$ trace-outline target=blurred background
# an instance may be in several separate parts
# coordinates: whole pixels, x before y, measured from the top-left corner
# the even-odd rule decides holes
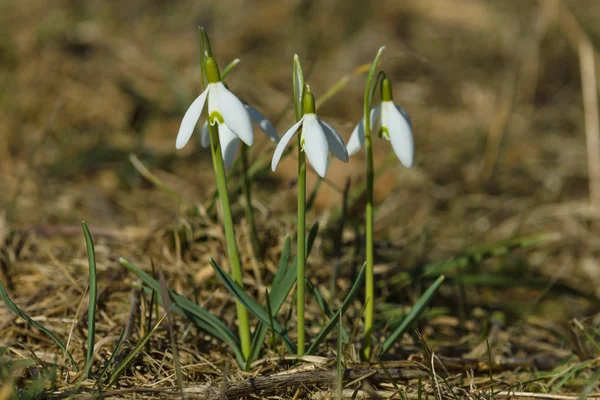
[[[416,146],[416,166],[406,170],[393,158],[389,143],[377,140],[377,236],[392,254],[386,264],[401,268],[448,257],[469,246],[536,232],[554,233],[558,240],[517,260],[513,266],[516,276],[534,274],[585,292],[590,298],[600,298],[599,229],[600,210],[590,186],[588,163],[597,164],[599,147],[586,145],[586,122],[593,146],[594,112],[600,66],[600,2],[592,0],[464,0],[198,1],[0,0],[0,243],[6,243],[2,269],[22,294],[34,289],[40,280],[26,275],[41,263],[58,267],[76,258],[84,268],[85,252],[78,223],[85,219],[97,236],[100,267],[105,272],[116,255],[150,254],[167,265],[186,264],[185,271],[196,271],[200,256],[178,255],[169,242],[149,238],[185,223],[185,210],[209,200],[214,187],[209,152],[200,148],[197,136],[182,151],[175,151],[175,137],[185,109],[202,90],[197,26],[205,26],[221,69],[236,57],[243,60],[227,78],[231,89],[275,122],[281,135],[294,120],[290,112],[292,57],[297,52],[314,93],[318,96],[345,75],[351,77],[343,90],[317,111],[347,139],[362,115],[363,76],[352,75],[356,68],[371,61],[380,45],[386,46],[381,66],[392,80],[395,100],[412,116]],[[256,181],[256,203],[263,226],[283,238],[283,231],[294,232],[295,161],[290,157],[277,172]],[[353,187],[360,184],[365,170],[361,153],[346,165],[334,160],[310,218],[327,220],[341,202],[347,177]],[[549,318],[559,321],[574,314],[585,313],[582,303],[551,296]],[[132,165],[132,156],[180,197],[175,199],[152,184]],[[273,145],[258,141],[251,158],[272,154]],[[349,213],[359,219],[363,208],[359,200]],[[584,107],[584,88],[592,93],[590,107]],[[65,279],[45,271],[48,281]],[[532,293],[517,293],[527,302]]]

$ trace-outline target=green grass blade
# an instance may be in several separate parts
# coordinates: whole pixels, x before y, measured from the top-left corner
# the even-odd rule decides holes
[[[2,282],[0,280],[0,295],[8,308],[25,321],[43,332],[48,336],[58,345],[65,355],[69,360],[73,367],[76,372],[79,372],[79,368],[74,360],[72,356],[60,339],[51,331],[39,323],[32,319],[20,309],[16,305],[10,298]]]
[[[417,320],[441,285],[446,277],[442,275],[429,287],[413,307],[402,322],[384,342],[381,351],[381,355],[387,352],[395,342],[399,336],[403,334],[413,322]]]
[[[270,323],[268,312],[251,297],[236,283],[233,280],[211,257],[209,260],[219,280],[224,284],[225,288],[239,300],[244,306],[265,324],[269,325]],[[275,331],[282,339],[289,352],[295,353],[296,349],[294,344],[285,331],[277,321],[273,321],[273,327]]]
[[[272,288],[270,294],[270,306],[275,318],[295,283],[297,278],[296,259],[295,257],[288,269],[287,264],[289,260],[291,245],[291,239],[287,237],[275,277],[272,284]],[[250,360],[253,361],[257,359],[269,329],[269,326],[261,322],[257,326],[252,343]],[[309,255],[319,230],[319,223],[315,222],[311,228],[307,236],[306,257]]]
[[[172,311],[187,318],[196,325],[214,337],[229,345],[234,352],[237,360],[240,365],[245,365],[245,360],[242,354],[238,339],[224,323],[206,310],[190,300],[180,295],[173,290],[169,290],[173,303]],[[156,291],[159,302],[163,300],[160,299],[160,285],[158,281],[124,258],[121,258],[119,263],[132,272],[152,290]]]
[[[89,269],[89,293],[88,316],[88,327],[87,344],[86,363],[84,373],[85,378],[89,378],[89,376],[93,362],[95,338],[95,319],[97,295],[97,277],[94,245],[92,237],[85,220],[82,224],[83,233],[85,238]]]
[[[377,87],[378,79],[374,79],[376,74],[383,51],[386,48],[382,46],[378,51],[372,63],[366,78],[365,94],[364,103],[364,109],[367,116],[372,107],[372,103],[374,95],[375,89]]]
[[[505,240],[489,245],[475,246],[466,250],[464,254],[445,261],[436,262],[425,265],[422,277],[429,277],[436,276],[454,269],[481,262],[487,259],[501,256],[507,254],[516,249],[530,247],[536,245],[545,243],[556,239],[556,235],[552,234],[539,234],[535,235],[527,236]]]
[[[340,308],[333,317],[323,328],[319,334],[315,338],[306,352],[307,356],[313,354],[321,343],[326,338],[329,333],[337,324],[337,322],[342,314],[346,311],[352,301],[358,293],[364,280],[366,268],[364,264],[354,283],[346,297]]]
[[[307,279],[306,282],[307,289],[311,292],[317,303],[322,313],[330,319],[334,318],[334,313],[331,309],[327,301],[323,297],[318,288],[314,285],[310,279]],[[349,341],[349,335],[346,329],[341,325],[343,339],[346,341]]]
[[[231,72],[231,70],[239,64],[240,60],[238,57],[231,62],[220,72],[221,78],[221,80],[224,80],[227,75]]]
[[[119,338],[115,345],[114,349],[113,350],[102,371],[98,377],[96,382],[93,388],[94,391],[97,386],[98,386],[106,374],[109,368],[116,356],[118,352],[123,341],[126,329],[123,329]]]
[[[147,333],[125,358],[115,369],[109,378],[106,385],[109,387],[113,385],[117,380],[125,371],[137,355],[152,336],[166,317],[166,314],[159,319],[151,331]]]

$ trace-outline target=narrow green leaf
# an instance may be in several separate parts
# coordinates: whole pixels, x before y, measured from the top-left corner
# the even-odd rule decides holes
[[[173,300],[173,312],[183,316],[214,337],[229,345],[234,352],[237,360],[240,365],[245,365],[245,360],[242,354],[238,339],[224,323],[206,310],[190,300],[178,294],[172,290],[168,290]],[[154,279],[139,268],[124,258],[120,258],[120,263],[136,275],[140,279],[151,289],[157,293],[158,300],[161,301],[160,296],[160,283]]]
[[[117,366],[109,378],[107,382],[106,386],[112,386],[116,381],[124,372],[151,337],[158,328],[162,322],[166,318],[166,314],[159,319],[151,331],[146,334],[137,344],[127,356]]]
[[[556,235],[550,234],[539,234],[535,235],[520,237],[501,241],[488,245],[475,246],[466,250],[464,254],[445,261],[436,262],[425,265],[422,276],[427,277],[436,276],[449,271],[472,264],[479,263],[487,259],[504,255],[515,249],[524,248],[549,242],[556,239]]]
[[[383,51],[386,47],[381,47],[378,51],[372,63],[367,76],[365,88],[364,106],[365,118],[365,124],[368,122],[372,105],[375,88],[377,87],[378,79],[374,79],[376,74],[380,59]]]
[[[97,296],[97,277],[94,245],[92,237],[85,220],[82,224],[86,245],[86,249],[88,258],[89,272],[89,293],[88,316],[88,323],[87,346],[85,371],[84,376],[88,379],[93,362],[95,338],[95,320]]]
[[[402,335],[413,322],[417,320],[441,285],[446,277],[442,275],[429,287],[413,307],[402,322],[384,342],[381,350],[381,354],[386,353],[396,341],[400,335]]]
[[[343,326],[343,315],[341,314],[339,319],[338,326],[337,349],[337,358],[336,363],[337,375],[336,398],[338,400],[342,400],[343,386],[343,370],[342,365],[343,343],[343,338],[342,332],[346,332]]]
[[[298,55],[295,53],[293,63],[293,84],[294,106],[296,120],[299,121],[302,116],[302,103],[303,93],[305,86],[304,76]]]
[[[307,289],[311,292],[317,303],[322,313],[330,319],[334,318],[334,314],[330,307],[328,303],[323,297],[318,288],[314,285],[310,279],[307,279],[306,282]],[[344,341],[349,341],[349,335],[346,329],[341,324],[342,334]]]
[[[306,352],[307,355],[311,355],[316,351],[323,340],[325,340],[330,331],[335,327],[339,318],[347,309],[352,301],[356,296],[360,289],[365,276],[366,267],[363,265],[354,283],[346,297],[340,308],[324,327],[319,334],[315,338]]]
[[[291,245],[291,241],[288,235],[285,243],[276,274],[273,281],[270,296],[270,305],[275,318],[295,283],[297,278],[296,258],[295,257],[288,269],[287,264],[289,260]],[[253,338],[250,355],[250,360],[253,361],[257,359],[269,329],[269,326],[261,322],[257,325]],[[306,258],[310,254],[319,229],[319,223],[315,222],[308,233],[306,241]]]
[[[120,336],[116,343],[114,348],[102,371],[98,377],[95,384],[93,388],[93,390],[100,385],[101,380],[103,379],[116,356],[118,352],[123,341],[126,329],[124,328],[122,331]]]
[[[73,367],[76,372],[79,372],[79,369],[77,365],[72,356],[60,339],[51,331],[39,323],[32,319],[20,309],[16,305],[10,298],[1,280],[0,282],[0,295],[7,306],[13,312],[28,323],[32,325],[43,332],[53,340],[61,349],[69,360]]]
[[[224,80],[231,70],[239,64],[240,60],[239,58],[236,58],[226,66],[220,74],[221,76],[221,80]]]
[[[209,261],[215,271],[216,275],[223,284],[227,290],[231,293],[243,304],[245,308],[251,312],[265,324],[269,325],[270,323],[269,317],[267,311],[261,306],[240,287],[211,257]],[[273,327],[275,331],[282,339],[289,352],[295,353],[296,349],[294,344],[289,337],[286,332],[277,321],[273,321]]]

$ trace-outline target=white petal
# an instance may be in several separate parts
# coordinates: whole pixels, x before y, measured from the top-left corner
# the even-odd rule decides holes
[[[208,127],[208,123],[209,122],[205,121],[202,127],[201,134],[201,146],[205,148],[209,147],[210,145],[210,135]]]
[[[238,136],[233,133],[226,125],[222,124],[218,126],[219,132],[219,138],[221,149],[222,155],[226,169],[230,169],[234,162],[240,145],[240,140]]]
[[[279,137],[274,126],[261,112],[254,108],[247,105],[246,104],[246,108],[251,118],[268,137],[272,141],[277,142],[279,141]]]
[[[304,119],[302,137],[304,140],[304,150],[309,161],[319,176],[324,177],[326,173],[328,165],[328,144],[323,130],[315,114],[305,114]]]
[[[278,164],[285,148],[300,126],[304,122],[304,117],[299,121],[297,122],[286,132],[278,143],[274,152],[271,165],[272,171],[275,171]]]
[[[342,138],[340,136],[329,124],[324,121],[319,120],[323,129],[328,144],[329,150],[335,157],[344,162],[348,162],[349,156]]]
[[[364,124],[364,118],[354,129],[348,142],[347,149],[349,155],[354,154],[359,151],[363,144],[365,139]],[[371,110],[370,121],[371,119],[371,130],[372,130],[379,115],[380,104],[378,106],[372,109]]]
[[[414,144],[412,132],[412,123],[407,113],[390,101],[382,103],[382,127],[385,114],[387,122],[387,127],[391,143],[394,151],[403,165],[408,168],[412,166],[414,158]]]
[[[223,116],[224,122],[228,127],[232,131],[245,143],[249,146],[252,146],[254,139],[254,134],[251,120],[247,110],[243,103],[220,82],[215,84],[217,85],[219,93],[219,113]]]
[[[176,148],[180,149],[184,147],[192,136],[194,129],[203,109],[209,91],[208,88],[198,96],[190,106],[186,112],[181,123],[179,131],[176,140]]]

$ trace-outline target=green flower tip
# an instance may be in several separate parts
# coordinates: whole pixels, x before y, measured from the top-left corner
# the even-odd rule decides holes
[[[392,93],[391,84],[390,80],[386,77],[384,77],[381,82],[381,101],[392,101],[393,99]]]
[[[216,83],[221,81],[221,79],[219,69],[217,64],[213,57],[206,57],[205,66],[207,79],[209,84],[212,83]]]
[[[306,85],[305,94],[304,92],[303,101],[303,114],[315,114],[315,101],[314,96],[310,90],[310,86]]]

